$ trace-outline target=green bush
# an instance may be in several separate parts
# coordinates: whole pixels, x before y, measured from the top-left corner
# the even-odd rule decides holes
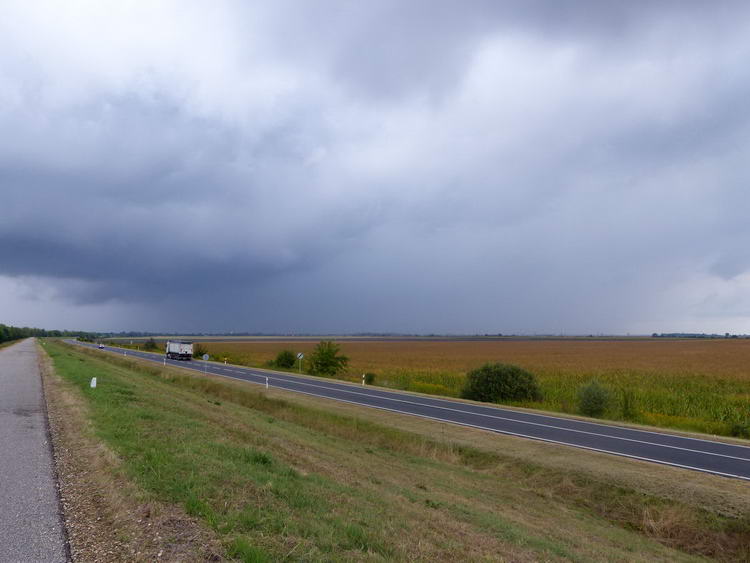
[[[206,347],[199,343],[195,343],[193,346],[193,357],[196,358],[202,358],[203,355],[207,353]]]
[[[344,370],[348,364],[348,357],[340,355],[340,346],[331,341],[320,341],[314,350],[309,360],[309,368],[311,373],[315,375],[330,376],[334,376]]]
[[[593,380],[579,389],[579,411],[586,416],[599,417],[608,409],[611,398],[609,391],[602,386],[597,381]]]
[[[158,349],[158,347],[156,342],[153,338],[149,338],[144,344],[144,350],[154,350]]]
[[[293,368],[296,362],[296,356],[294,352],[290,350],[286,349],[279,352],[273,362],[273,364],[275,367],[288,369]]]
[[[730,435],[735,437],[744,438],[750,438],[750,423],[744,423],[736,422],[731,425],[730,430]]]
[[[461,398],[487,402],[497,402],[502,400],[525,401],[523,400],[539,401],[543,397],[533,374],[515,365],[498,363],[489,363],[468,373],[464,387],[461,393]]]
[[[367,385],[371,385],[373,384],[375,380],[376,374],[367,372],[369,373],[364,373],[364,380]]]

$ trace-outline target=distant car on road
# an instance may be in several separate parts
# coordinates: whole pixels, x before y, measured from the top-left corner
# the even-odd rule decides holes
[[[100,343],[99,345],[98,343],[98,348],[100,349],[104,349],[104,345]]]

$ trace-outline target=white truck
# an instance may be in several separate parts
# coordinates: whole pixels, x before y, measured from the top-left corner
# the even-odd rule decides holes
[[[166,357],[170,359],[187,360],[191,360],[193,355],[193,346],[192,342],[180,341],[166,341]]]

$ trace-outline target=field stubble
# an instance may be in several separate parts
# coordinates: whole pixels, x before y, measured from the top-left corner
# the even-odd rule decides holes
[[[750,340],[654,340],[623,341],[554,341],[550,340],[463,342],[456,341],[408,342],[389,341],[341,342],[342,352],[350,358],[348,372],[340,378],[358,381],[363,373],[375,373],[375,385],[418,392],[456,397],[460,394],[466,372],[487,362],[513,363],[533,372],[538,379],[544,395],[543,402],[518,402],[513,405],[567,413],[578,413],[578,390],[588,381],[597,380],[610,391],[612,399],[604,418],[738,437],[750,437]],[[210,342],[204,344],[213,357],[248,366],[266,366],[283,348],[310,355],[315,342],[264,341],[260,342]]]

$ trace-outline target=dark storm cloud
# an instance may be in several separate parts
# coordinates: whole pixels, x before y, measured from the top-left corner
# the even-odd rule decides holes
[[[693,329],[750,331],[750,269],[745,211],[750,120],[744,108],[750,91],[748,8],[741,2],[426,2],[217,4],[167,3],[122,5],[113,10],[89,4],[41,7],[9,3],[0,30],[0,270],[6,315],[24,320],[24,308],[33,309],[37,324],[55,325],[62,316],[98,328],[147,328],[167,330],[565,332]]]
[[[305,4],[286,2],[268,15],[274,34],[272,45],[277,52],[288,53],[332,74],[339,80],[365,97],[398,96],[426,93],[439,97],[456,89],[479,44],[494,36],[529,35],[562,45],[592,43],[599,50],[631,57],[634,49],[646,48],[664,41],[669,48],[680,49],[679,43],[694,40],[710,40],[743,28],[740,15],[748,10],[741,0],[709,4],[700,1],[632,2],[582,0],[569,2],[550,2],[546,0],[480,0],[469,2],[419,0],[410,2],[347,3],[335,2]]]

